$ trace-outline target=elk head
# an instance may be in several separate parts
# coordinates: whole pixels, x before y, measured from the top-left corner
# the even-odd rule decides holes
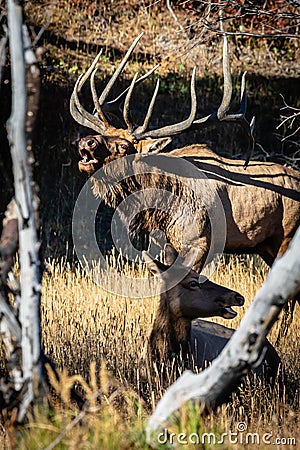
[[[232,308],[232,306],[242,306],[244,303],[244,298],[238,293],[232,290],[212,282],[205,278],[201,279],[201,275],[191,268],[195,257],[195,249],[192,248],[182,259],[170,244],[166,244],[164,248],[164,264],[152,258],[147,252],[143,251],[143,257],[152,273],[159,276],[166,287],[165,297],[161,295],[161,301],[167,302],[167,307],[171,315],[177,319],[182,318],[192,320],[201,317],[203,318],[208,317],[219,316],[228,319],[234,318],[237,314]],[[182,278],[180,282],[168,290],[169,282],[168,278],[174,276],[171,271],[176,269],[176,279],[182,271]],[[169,267],[173,269],[168,271]]]
[[[112,101],[106,101],[113,86],[136,46],[142,35],[141,33],[134,41],[99,97],[95,88],[95,79],[96,67],[102,52],[100,52],[86,73],[81,75],[76,82],[70,101],[70,111],[74,119],[80,124],[94,130],[97,134],[82,138],[79,143],[79,153],[82,159],[79,163],[79,170],[90,175],[105,164],[115,159],[131,154],[138,153],[159,152],[171,142],[173,136],[189,130],[199,128],[211,120],[226,121],[234,121],[240,123],[245,130],[250,143],[245,165],[249,161],[253,146],[253,137],[254,117],[250,123],[245,119],[246,103],[245,74],[242,79],[240,110],[235,114],[228,114],[232,92],[232,85],[229,62],[227,39],[224,35],[223,56],[224,88],[223,99],[218,109],[207,116],[196,119],[197,103],[195,88],[195,79],[196,71],[194,67],[191,79],[191,107],[189,117],[185,120],[175,124],[156,129],[148,130],[159,86],[158,80],[143,123],[140,127],[132,122],[130,111],[130,103],[134,87],[150,76],[156,69],[158,65],[139,78],[135,75],[130,86]],[[79,94],[84,84],[89,78],[96,114],[89,113],[80,103]],[[117,128],[112,125],[110,120],[116,112],[119,113],[120,105],[123,101],[123,120],[127,128]]]

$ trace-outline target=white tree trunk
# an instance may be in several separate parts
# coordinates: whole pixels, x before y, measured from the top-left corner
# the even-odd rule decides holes
[[[190,400],[196,401],[209,408],[220,402],[224,393],[230,392],[231,388],[249,369],[257,366],[264,356],[263,342],[267,334],[276,320],[286,301],[300,290],[300,228],[299,228],[290,246],[284,255],[276,260],[264,284],[258,292],[233,336],[220,355],[213,362],[211,366],[198,375],[194,374],[190,371],[186,371],[175,383],[171,385],[157,405],[155,410],[148,422],[146,430],[147,441],[155,448],[158,444],[158,435],[163,429],[168,427],[168,417],[182,407],[184,403]]]
[[[27,104],[24,35],[22,30],[23,20],[23,12],[19,2],[7,0],[8,17],[9,43],[11,62],[12,98],[12,112],[7,127],[13,165],[15,196],[18,214],[19,250],[20,274],[20,291],[18,317],[21,327],[22,381],[24,394],[19,407],[18,420],[22,422],[28,406],[32,402],[40,387],[42,367],[40,359],[41,354],[40,333],[40,263],[38,255],[39,245],[35,223],[36,204],[33,193],[33,182],[29,159],[30,154],[28,150],[25,130],[27,111]]]

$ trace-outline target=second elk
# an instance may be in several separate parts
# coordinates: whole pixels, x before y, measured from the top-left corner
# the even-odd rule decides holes
[[[243,306],[244,298],[238,293],[207,280],[201,283],[197,272],[189,268],[193,255],[193,250],[182,259],[171,245],[167,244],[164,250],[164,263],[152,258],[148,253],[144,251],[144,259],[152,273],[157,275],[162,284],[162,290],[153,325],[145,350],[144,359],[148,361],[148,366],[151,374],[161,374],[164,383],[168,382],[173,375],[178,375],[183,369],[188,368],[194,370],[205,369],[221,352],[232,336],[235,330],[200,318],[207,318],[216,316],[231,319],[237,315],[231,306]],[[278,374],[280,359],[274,347],[266,340],[265,342],[266,352],[263,360],[255,371],[257,375],[264,376],[266,381],[274,382]],[[177,277],[182,271],[182,280],[170,288],[170,277],[174,276],[174,269]]]

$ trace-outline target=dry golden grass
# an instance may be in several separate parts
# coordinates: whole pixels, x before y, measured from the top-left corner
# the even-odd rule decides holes
[[[70,266],[62,261],[52,261],[48,266],[48,273],[44,275],[42,302],[42,323],[45,352],[63,367],[67,367],[71,371],[80,373],[87,377],[90,361],[105,357],[108,367],[115,369],[116,365],[120,374],[124,373],[136,363],[146,338],[151,329],[158,300],[158,297],[146,298],[133,298],[119,297],[104,290],[98,285],[80,268],[72,270]],[[239,324],[241,318],[264,280],[268,270],[267,266],[257,257],[249,257],[237,259],[230,257],[227,262],[222,257],[211,280],[240,292],[246,298],[245,305],[241,308],[237,308],[239,313],[235,319],[229,321],[219,318],[211,319],[235,329]],[[290,344],[295,349],[299,325],[296,317],[286,339],[277,350],[286,357]],[[270,342],[275,343],[280,324],[279,320],[273,328],[269,336]],[[141,264],[137,269],[137,276],[145,275],[145,270]],[[130,275],[134,272],[128,264],[124,272]],[[140,293],[142,297],[146,296],[149,285],[145,282],[145,291]],[[299,361],[295,361],[294,367],[299,367]],[[300,316],[297,308],[295,315]]]
[[[110,393],[115,392],[114,399],[107,402],[110,406],[108,427],[115,421],[122,425],[126,419],[132,424],[135,419],[141,423],[141,418],[134,404],[140,393],[139,376],[141,368],[141,355],[147,336],[151,329],[158,300],[156,297],[139,299],[119,297],[104,290],[80,269],[72,270],[70,266],[64,262],[52,261],[48,266],[48,272],[43,279],[42,312],[43,344],[46,353],[72,376],[79,375],[76,379],[82,386],[85,382],[80,377],[103,393],[103,385],[109,385]],[[284,362],[287,378],[287,385],[284,401],[280,402],[277,388],[272,392],[258,381],[255,392],[246,387],[239,398],[236,397],[232,403],[221,407],[216,414],[212,414],[201,423],[205,430],[230,429],[234,431],[239,422],[246,422],[250,431],[259,433],[272,432],[274,436],[285,437],[299,437],[296,412],[299,398],[298,388],[300,367],[299,354],[299,331],[300,326],[299,309],[297,306],[294,319],[287,336],[277,349]],[[241,308],[237,317],[230,322],[220,319],[214,320],[236,329],[246,309],[264,280],[268,270],[258,257],[235,258],[230,257],[228,261],[221,259],[212,279],[217,282],[239,291],[246,299],[245,307]],[[152,382],[152,392],[150,402],[158,399],[162,394],[159,375]],[[182,412],[181,420],[185,420],[185,428],[192,430],[193,426],[199,427],[188,410]],[[275,344],[280,322],[273,327],[269,337],[271,342]],[[100,366],[108,368],[103,382],[103,373],[99,377]],[[146,274],[141,265],[138,269],[138,275]],[[132,269],[128,264],[124,272],[132,274]],[[114,448],[128,448],[120,442]],[[95,368],[91,369],[91,362],[95,362]],[[84,386],[82,391],[89,392]],[[88,420],[88,427],[92,426]]]
[[[142,351],[153,322],[158,301],[158,297],[132,298],[119,297],[106,291],[98,285],[81,268],[73,269],[64,260],[50,262],[44,275],[42,293],[42,336],[45,353],[61,368],[60,378],[55,380],[49,368],[49,378],[56,392],[56,399],[50,408],[45,404],[35,408],[34,415],[27,425],[19,430],[17,440],[17,449],[29,449],[47,448],[57,439],[56,448],[126,449],[133,448],[149,448],[145,441],[144,427],[147,416],[163,393],[159,374],[152,378],[152,387],[147,404],[141,397],[140,375],[144,367],[141,359]],[[241,391],[240,396],[234,395],[233,401],[221,407],[214,413],[201,420],[198,410],[188,405],[182,410],[170,430],[178,434],[179,430],[189,433],[214,433],[218,436],[227,431],[236,432],[240,422],[245,422],[249,433],[258,433],[261,439],[264,433],[271,433],[273,442],[275,438],[286,439],[300,437],[297,425],[299,402],[299,378],[300,368],[299,351],[300,311],[297,305],[293,322],[286,337],[277,349],[284,363],[287,377],[284,397],[280,400],[277,386],[272,390],[258,381],[254,390],[247,386]],[[230,258],[226,260],[222,257],[211,279],[238,291],[247,299],[245,305],[234,320],[212,319],[236,329],[246,309],[266,277],[268,269],[258,257]],[[70,401],[70,388],[75,384],[82,391],[93,409],[79,412]],[[111,263],[129,276],[134,272],[139,276],[149,275],[141,264],[134,269],[128,263],[125,267],[113,257]],[[249,444],[241,440],[238,445],[227,438],[221,448],[236,449],[248,448]],[[7,429],[0,431],[0,448],[11,449],[12,445],[7,436]],[[270,332],[269,340],[275,343],[280,324],[279,320]],[[276,448],[297,448],[293,440],[289,445],[287,439],[282,445],[278,444]],[[215,447],[206,442],[203,446],[187,445],[184,447],[209,449]],[[261,443],[254,448],[266,449],[270,446]],[[145,296],[150,284],[145,282]],[[110,281],[103,277],[103,283]]]
[[[94,360],[99,362],[104,357],[108,368],[123,378],[137,364],[140,350],[145,341],[145,336],[152,323],[156,303],[155,299],[141,299],[118,297],[105,291],[80,269],[73,271],[68,265],[58,264],[54,261],[48,268],[51,274],[45,277],[42,306],[43,338],[46,353],[63,367],[67,367],[70,373],[79,373],[88,378],[90,362]]]

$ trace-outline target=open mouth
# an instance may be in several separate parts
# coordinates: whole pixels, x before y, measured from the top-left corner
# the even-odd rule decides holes
[[[244,298],[241,296],[236,296],[235,300],[232,299],[227,301],[223,299],[218,301],[219,307],[219,315],[224,318],[229,319],[231,319],[237,316],[237,312],[231,307],[233,306],[237,306],[241,307],[244,303]]]
[[[85,150],[87,149],[80,149],[80,155],[82,158],[80,162],[81,164],[86,165],[92,164],[96,164],[98,163],[98,159],[95,158],[93,154],[90,153],[92,152]]]
[[[80,172],[84,172],[88,174],[90,177],[95,171],[97,166],[95,165],[98,164],[98,160],[94,159],[83,158],[83,159],[78,162],[78,167]]]
[[[236,317],[237,313],[237,312],[232,309],[232,307],[228,306],[223,306],[225,307],[220,307],[220,313],[221,317],[228,319],[232,319],[232,318]]]
[[[89,159],[88,156],[84,156],[82,160],[79,162],[86,165],[89,164],[97,164],[98,162],[98,160],[94,158],[95,159]]]

